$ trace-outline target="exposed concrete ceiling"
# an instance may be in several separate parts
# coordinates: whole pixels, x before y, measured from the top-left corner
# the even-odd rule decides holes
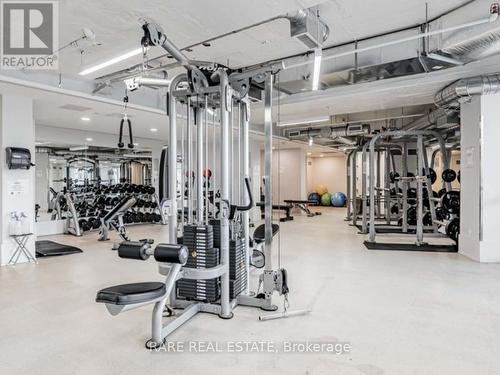
[[[322,18],[331,26],[332,32],[325,45],[333,45],[425,22],[425,4],[428,3],[429,19],[469,1],[462,0],[408,0],[402,1],[382,0],[373,3],[360,0],[300,1],[278,0],[258,0],[250,2],[221,0],[206,2],[191,0],[181,2],[152,0],[146,3],[138,0],[122,1],[115,0],[105,1],[90,0],[85,2],[61,1],[61,44],[80,37],[82,26],[93,29],[101,45],[90,47],[83,56],[78,49],[70,47],[61,54],[61,73],[67,77],[86,80],[87,84],[95,77],[140,62],[140,58],[130,60],[89,76],[82,77],[77,74],[82,68],[136,48],[142,33],[136,19],[140,17],[151,17],[161,24],[171,39],[180,47],[288,12],[320,4]],[[293,121],[316,116],[362,112],[432,103],[434,93],[453,80],[467,76],[498,71],[500,57],[493,58],[444,71],[335,88],[285,97],[280,100],[281,121]],[[116,134],[123,109],[120,102],[110,100],[104,103],[100,98],[67,96],[62,93],[49,93],[26,87],[19,87],[5,82],[0,84],[0,92],[16,92],[34,97],[36,124]],[[285,55],[304,52],[304,46],[289,37],[288,21],[278,21],[213,42],[212,47],[197,47],[188,55],[192,58],[217,61],[237,65],[246,65]],[[129,110],[137,136],[147,138],[166,139],[166,119],[162,111],[137,106]],[[83,112],[93,120],[84,124],[81,120],[82,112],[60,108],[68,103],[90,108]],[[262,106],[258,104],[253,107],[252,122],[262,123]],[[19,73],[27,80],[34,79],[34,75]],[[164,52],[159,48],[152,52],[151,57]],[[149,128],[159,128],[159,133],[151,134]]]

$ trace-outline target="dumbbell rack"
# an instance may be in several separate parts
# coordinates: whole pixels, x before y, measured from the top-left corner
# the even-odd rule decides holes
[[[144,224],[160,224],[164,225],[168,222],[162,210],[156,193],[146,192],[148,193],[140,193],[120,191],[119,189],[107,186],[102,186],[91,192],[87,191],[82,193],[80,191],[70,194],[73,200],[73,203],[77,209],[78,217],[75,224],[78,225],[80,232],[85,232],[98,231],[101,226],[101,218],[119,202],[121,198],[126,194],[136,197],[139,202],[147,202],[151,205],[148,207],[141,206],[131,210],[130,215],[139,213],[146,214],[145,209],[149,209],[147,213],[156,215],[154,221],[124,221],[124,225],[129,226]]]

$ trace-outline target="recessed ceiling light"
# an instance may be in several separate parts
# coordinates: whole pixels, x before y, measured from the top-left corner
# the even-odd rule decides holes
[[[86,140],[88,142],[92,142],[93,140],[93,138],[89,137],[87,137]]]
[[[324,157],[324,154],[320,154],[320,157]]]
[[[82,122],[83,121],[87,121],[86,122],[90,121],[90,118],[88,117],[81,117]]]
[[[156,128],[151,128],[150,131],[152,132],[156,132],[159,130]]]

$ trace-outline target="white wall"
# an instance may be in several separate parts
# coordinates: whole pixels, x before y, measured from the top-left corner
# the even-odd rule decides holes
[[[281,204],[285,200],[289,199],[298,200],[302,200],[306,199],[306,157],[305,152],[301,149],[287,149],[279,150],[275,148],[273,151],[273,164],[272,168],[273,172],[273,204]],[[262,187],[262,178],[264,174],[265,160],[265,152],[261,149],[260,158],[261,177],[260,179]]]
[[[1,245],[0,256],[0,264],[6,264],[15,248],[15,244],[9,234],[10,213],[14,211],[26,213],[32,230],[35,230],[34,213],[35,199],[35,169],[23,170],[9,170],[6,163],[5,152],[5,147],[20,147],[30,149],[33,160],[35,153],[35,135],[33,115],[33,104],[32,99],[15,95],[3,95],[0,99],[0,143],[1,147],[0,154],[1,191],[0,212],[0,225],[1,229],[0,236]],[[35,251],[35,236],[31,236],[25,247],[34,255]],[[14,193],[11,188],[15,182],[20,184],[22,191]],[[25,257],[20,257],[20,262],[26,261]]]
[[[342,155],[338,156],[331,156],[308,158],[307,161],[307,190],[309,193],[315,191],[318,185],[324,185],[328,190],[331,193],[341,192],[346,193],[347,178],[346,161],[346,157]]]

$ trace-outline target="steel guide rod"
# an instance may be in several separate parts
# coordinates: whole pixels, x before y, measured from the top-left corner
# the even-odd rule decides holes
[[[176,100],[172,93],[172,92],[180,82],[187,80],[187,74],[180,74],[173,79],[170,87],[169,88],[168,103],[169,115],[169,153],[168,160],[170,167],[168,170],[168,207],[169,242],[173,244],[177,244],[177,228],[178,224],[177,219],[177,187],[178,183],[177,172],[177,115]],[[183,194],[181,191],[181,201],[183,201]]]
[[[210,169],[209,164],[208,129],[208,95],[205,95],[204,108],[204,119],[203,123],[204,127],[204,141],[205,147],[204,164],[204,168],[206,171],[206,176],[204,179],[205,186],[204,193],[204,197],[203,201],[205,205],[204,222],[207,226],[209,215],[209,185],[210,177],[208,173]]]
[[[240,109],[239,113],[240,117],[240,146],[242,157],[240,160],[240,169],[244,178],[249,178],[249,121],[250,121],[249,117],[250,113],[249,111],[248,102],[242,101],[240,105]],[[249,262],[250,256],[249,231],[249,211],[242,211],[242,224],[243,238],[245,249],[245,272],[247,276],[247,281],[244,293],[248,295],[250,290],[249,286],[250,276],[249,278],[250,268]],[[245,187],[241,184],[240,189],[241,204],[245,206],[248,202],[249,198],[245,191]]]
[[[197,139],[196,146],[197,160],[196,177],[195,175],[196,187],[196,220],[199,225],[202,225],[204,220],[203,193],[203,177],[204,155],[204,122],[206,109],[204,108],[202,109],[198,107],[196,110],[197,124],[197,134],[196,132]]]
[[[217,186],[216,181],[217,174],[216,173],[216,138],[215,112],[215,108],[213,108],[211,124],[212,126],[212,165],[211,163],[212,168],[212,172],[213,194],[213,200],[212,213],[212,217],[215,218],[216,210],[215,202],[216,196],[216,190]]]
[[[230,108],[232,100],[229,86],[227,73],[224,71],[219,71],[220,85],[220,110],[221,134],[220,138],[221,142],[220,148],[221,152],[220,176],[221,184],[220,192],[221,196],[220,201],[220,242],[221,264],[225,270],[221,278],[221,311],[220,316],[224,318],[231,318],[232,314],[229,295],[229,289],[230,285],[229,280],[229,212],[230,186],[229,177],[230,171],[229,156],[230,128],[229,117],[231,108]]]
[[[186,126],[183,124],[181,124],[181,183],[180,189],[181,207],[181,227],[184,231],[185,217],[185,203],[187,197],[185,196],[186,183],[185,179],[186,175],[186,153],[185,136]],[[175,169],[177,168],[177,164],[173,164],[176,166]],[[174,99],[174,106],[176,102]],[[172,97],[174,95],[169,95]],[[175,116],[177,117],[177,113]]]
[[[272,125],[272,106],[273,84],[273,74],[267,74],[265,79],[264,102],[264,115],[265,137],[265,166],[264,170],[265,210],[265,260],[265,271],[272,271],[272,239],[273,235],[272,226],[272,204],[273,200],[272,193],[272,162],[273,158],[272,141],[273,134]]]
[[[192,176],[193,172],[192,157],[193,139],[192,130],[192,118],[191,103],[191,99],[189,96],[187,99],[187,149],[186,147],[187,155],[187,182],[187,196],[188,200],[187,204],[188,216],[187,214],[188,220],[187,219],[188,224],[193,224],[193,199],[192,186],[193,180]]]

